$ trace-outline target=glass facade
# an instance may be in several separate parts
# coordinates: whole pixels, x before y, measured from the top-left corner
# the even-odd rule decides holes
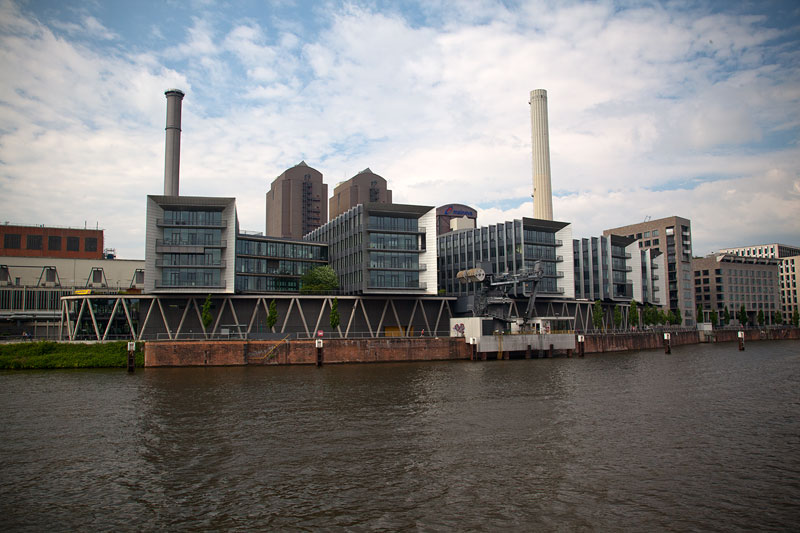
[[[305,273],[313,268],[327,264],[327,246],[314,245],[306,243],[253,237],[239,236],[236,243],[235,292],[299,292],[301,286],[300,279]]]
[[[207,226],[222,226],[222,211],[205,211],[183,210],[164,210],[164,216],[163,223],[169,225]]]

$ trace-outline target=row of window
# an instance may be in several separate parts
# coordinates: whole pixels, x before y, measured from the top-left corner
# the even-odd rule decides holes
[[[236,251],[237,255],[248,255],[266,257],[290,258],[303,259],[327,260],[327,247],[318,245],[304,244],[274,241],[257,241],[253,240],[237,239],[236,246]]]
[[[222,211],[205,211],[183,210],[164,210],[164,223],[168,224],[196,226],[218,226],[222,225]]]
[[[67,237],[64,239],[60,236],[48,236],[47,241],[47,251],[61,251],[64,240],[66,241],[66,251],[80,252],[80,237]],[[8,233],[4,235],[3,243],[5,249],[21,249],[22,237],[20,234],[14,234]],[[43,235],[26,235],[26,250],[43,250]],[[89,252],[96,252],[98,248],[98,239],[95,237],[84,237],[84,251]]]

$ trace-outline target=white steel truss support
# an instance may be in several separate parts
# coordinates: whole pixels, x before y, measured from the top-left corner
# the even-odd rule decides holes
[[[127,322],[129,326],[132,338],[136,339],[137,336],[133,322],[131,319],[130,312],[126,303],[126,299],[120,298],[121,303],[126,317]]]
[[[104,341],[106,340],[112,324],[115,315],[120,304],[120,299],[116,298],[113,308],[105,328],[102,339]]]
[[[92,321],[94,330],[96,335],[96,340],[101,340],[99,330],[91,302],[91,299],[86,299],[86,303],[88,307]]]
[[[168,334],[169,340],[175,340],[176,337],[173,336],[172,331],[168,323],[160,298],[155,298],[158,305],[163,322]]]

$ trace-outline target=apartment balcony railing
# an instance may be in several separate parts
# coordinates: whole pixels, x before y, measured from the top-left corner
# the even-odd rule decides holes
[[[370,284],[368,288],[378,290],[392,290],[413,289],[411,290],[427,289],[427,283],[421,281],[416,284],[412,285],[389,286],[383,285],[378,285]]]
[[[215,289],[226,289],[226,282],[223,280],[217,283],[207,283],[202,281],[182,282],[174,282],[158,280],[154,283],[156,288],[192,288]]]
[[[222,260],[217,263],[198,264],[182,263],[165,263],[163,259],[156,259],[155,266],[163,268],[163,267],[186,268],[226,268],[226,261]]]
[[[383,232],[393,233],[414,234],[426,234],[426,227],[420,227],[416,229],[405,229],[389,227],[385,227],[378,224],[368,224],[366,228],[370,231]]]
[[[159,227],[182,227],[205,228],[227,228],[227,220],[222,220],[218,223],[191,223],[180,221],[166,221],[163,219],[157,219],[155,224]]]
[[[157,252],[159,251],[157,247],[200,247],[223,248],[227,248],[227,241],[223,239],[223,240],[208,242],[193,242],[182,240],[167,240],[157,239],[156,242]]]

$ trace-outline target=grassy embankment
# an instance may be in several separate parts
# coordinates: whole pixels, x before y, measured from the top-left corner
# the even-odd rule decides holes
[[[74,368],[127,368],[127,342],[115,342],[90,344],[74,343],[60,343],[44,341],[42,342],[26,342],[0,345],[0,369],[51,369]],[[143,345],[137,342],[136,361],[136,366],[142,368],[144,363]]]

